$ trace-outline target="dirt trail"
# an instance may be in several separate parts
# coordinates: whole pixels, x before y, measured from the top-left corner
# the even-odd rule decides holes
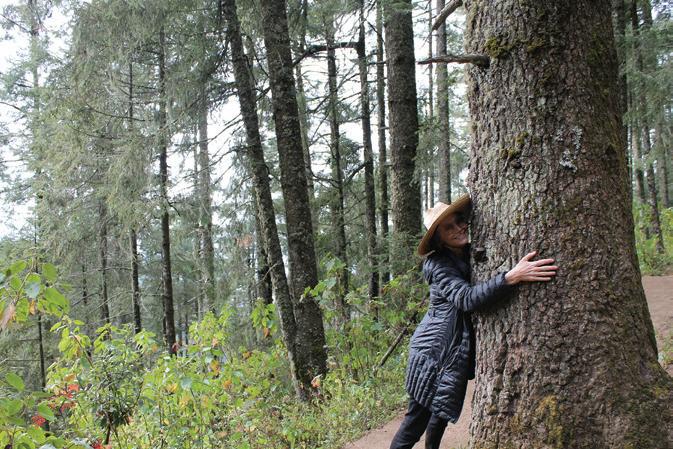
[[[643,283],[650,311],[660,347],[662,339],[673,333],[673,276],[662,276],[658,277],[644,276]],[[442,440],[441,449],[457,449],[467,448],[468,443],[470,418],[472,413],[471,406],[471,400],[473,392],[473,382],[471,381],[468,386],[466,401],[461,417],[455,425],[449,425]],[[379,429],[373,430],[362,438],[344,447],[344,449],[388,449],[393,436],[399,427],[404,414],[403,410],[397,418],[389,422]],[[423,448],[424,441],[422,437],[420,442],[413,447],[419,449]],[[673,368],[669,368],[669,374]]]

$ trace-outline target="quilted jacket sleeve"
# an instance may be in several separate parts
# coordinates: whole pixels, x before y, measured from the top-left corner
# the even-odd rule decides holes
[[[461,277],[460,272],[443,258],[428,258],[424,267],[425,276],[430,285],[431,294],[445,299],[459,309],[465,311],[471,311],[485,305],[496,301],[501,298],[513,288],[505,283],[505,273],[501,272],[492,278],[473,285]]]

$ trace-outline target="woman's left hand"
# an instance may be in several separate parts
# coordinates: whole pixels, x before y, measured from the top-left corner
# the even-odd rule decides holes
[[[537,250],[529,253],[521,259],[513,269],[506,273],[505,280],[508,285],[513,285],[524,282],[550,281],[556,274],[557,266],[553,265],[554,259],[542,259],[535,261],[530,260],[537,254]]]

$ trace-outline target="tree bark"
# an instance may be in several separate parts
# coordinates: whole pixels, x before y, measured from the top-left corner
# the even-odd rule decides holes
[[[448,78],[448,68],[446,64],[438,64],[437,71],[437,103],[439,130],[440,135],[438,148],[439,158],[439,168],[438,172],[439,182],[439,201],[449,204],[451,201],[451,178],[450,139],[449,93]],[[438,57],[447,54],[447,42],[446,25],[443,21],[437,30],[437,46],[436,53]],[[445,4],[445,0],[437,0],[437,11],[443,11]]]
[[[313,287],[318,283],[310,204],[308,198],[306,176],[303,153],[297,143],[301,141],[296,98],[296,92],[292,75],[292,62],[290,50],[285,1],[269,0],[261,0],[263,23],[268,24],[264,28],[264,40],[267,52],[275,128],[280,164],[281,186],[285,203],[286,220],[288,231],[288,256],[290,267],[291,289],[297,323],[297,355],[299,363],[298,374],[302,376],[302,385],[307,385],[308,377],[326,374],[325,338],[321,311],[313,297],[306,290]]]
[[[655,150],[657,157],[657,165],[659,168],[659,178],[660,186],[658,190],[661,196],[661,203],[664,208],[671,207],[671,201],[668,190],[669,178],[669,172],[671,161],[671,155],[669,155],[663,133],[664,133],[664,127],[663,123],[664,117],[664,112],[662,109],[655,128]]]
[[[199,134],[198,176],[199,208],[199,227],[201,234],[200,254],[201,282],[203,289],[203,312],[214,311],[215,301],[215,290],[214,255],[212,232],[212,209],[210,165],[208,131],[208,98],[205,80],[202,80],[200,93],[198,126]]]
[[[512,297],[476,315],[477,366],[470,448],[543,448],[562,447],[601,449],[621,447],[662,448],[673,445],[673,418],[670,404],[673,399],[673,382],[657,362],[656,341],[641,282],[636,254],[626,161],[623,152],[617,62],[610,20],[610,1],[562,1],[540,0],[535,2],[503,1],[494,8],[474,0],[464,2],[467,12],[466,51],[492,54],[490,69],[468,68],[468,97],[473,124],[472,154],[468,181],[473,200],[473,276],[478,282],[512,266],[521,256],[534,249],[543,257],[553,257],[561,270],[552,282],[520,285]]]
[[[370,302],[378,295],[379,285],[379,277],[377,257],[377,250],[376,207],[373,151],[371,139],[370,105],[368,75],[368,65],[366,51],[365,18],[365,9],[364,0],[360,0],[359,6],[360,10],[357,52],[361,94],[360,95],[360,103],[362,120],[364,173],[367,245],[367,253],[370,270],[368,286],[368,295]]]
[[[393,273],[402,273],[412,266],[409,262],[415,260],[409,255],[414,254],[421,226],[420,216],[421,194],[419,181],[415,174],[415,160],[418,142],[418,119],[412,15],[412,4],[410,0],[385,4],[385,35],[387,54],[388,84],[388,101],[390,133],[392,210],[395,238],[393,251]]]
[[[168,175],[167,152],[168,141],[167,134],[167,119],[166,106],[167,102],[165,80],[166,76],[165,57],[165,35],[163,25],[160,30],[158,59],[159,67],[159,128],[158,137],[160,172],[160,193],[162,206],[161,223],[162,245],[162,295],[164,311],[164,337],[170,354],[177,354],[172,275],[171,263],[170,226],[168,190]]]
[[[256,259],[257,263],[256,268],[257,279],[256,294],[257,298],[261,298],[265,304],[273,304],[273,294],[268,253],[266,247],[264,232],[262,226],[262,213],[255,200],[255,219],[256,249]],[[271,209],[270,214],[274,219],[275,224],[275,213]],[[255,184],[254,189],[256,193],[257,188]]]
[[[303,399],[309,398],[311,389],[311,382],[315,375],[324,374],[326,369],[324,358],[322,368],[312,352],[316,350],[315,345],[319,343],[324,355],[324,332],[321,339],[311,332],[316,333],[316,326],[322,333],[322,317],[318,314],[320,322],[301,321],[306,318],[307,304],[309,311],[311,302],[319,314],[319,310],[310,296],[293,298],[286,277],[280,243],[277,232],[269,179],[269,171],[264,160],[264,156],[255,106],[255,98],[248,64],[242,47],[239,24],[234,0],[222,0],[228,24],[228,36],[230,43],[240,106],[247,137],[247,154],[250,162],[261,229],[269,260],[273,290],[279,314],[283,339],[288,352],[292,377],[297,395]],[[300,165],[293,167],[301,173],[305,173],[301,148],[296,148],[293,156]],[[273,4],[265,4],[265,14],[269,14],[273,9]],[[291,67],[285,66],[285,77],[292,76]],[[296,261],[296,248],[291,250],[291,263]],[[296,223],[287,221],[291,236]],[[303,326],[313,327],[309,333],[305,330],[299,330]],[[271,44],[269,53],[279,51]],[[288,45],[287,30],[287,23],[285,22],[285,38]],[[285,140],[279,139],[279,146],[288,144]],[[289,47],[283,51],[289,59]],[[284,129],[281,124],[277,124],[277,128]],[[305,188],[303,196],[307,199]],[[307,224],[310,231],[310,219]],[[264,23],[278,23],[266,21]],[[276,32],[283,32],[282,28]]]
[[[639,102],[637,109],[641,126],[636,132],[641,133],[643,148],[642,157],[646,167],[647,195],[647,203],[650,209],[651,228],[656,240],[656,249],[659,254],[665,254],[663,235],[661,227],[655,175],[652,160],[650,156],[652,147],[650,135],[649,106],[645,84],[642,80],[634,86]],[[631,0],[631,16],[634,39],[634,46],[636,61],[636,68],[642,77],[647,75],[651,68],[652,61],[650,55],[645,55],[640,41],[641,37],[639,21],[637,10],[636,0]],[[652,20],[649,0],[643,0],[642,5],[644,20],[643,30],[647,31],[651,28]]]
[[[386,138],[386,128],[385,73],[383,16],[383,9],[382,2],[385,0],[377,0],[376,5],[377,67],[376,77],[377,81],[376,87],[377,105],[377,123],[379,163],[379,188],[380,194],[379,211],[381,234],[381,286],[386,284],[390,281],[389,262],[389,247],[388,242],[389,226],[388,207],[389,209],[388,192],[388,168]]]
[[[332,174],[332,184],[335,190],[330,197],[330,207],[332,218],[332,226],[334,238],[334,254],[344,266],[339,272],[339,288],[336,295],[337,307],[345,323],[349,320],[350,314],[345,299],[349,284],[348,271],[347,244],[345,230],[344,203],[344,178],[343,173],[340,140],[337,82],[337,72],[334,42],[333,16],[327,16],[324,22],[327,49],[328,95],[327,108],[330,127],[330,162]]]

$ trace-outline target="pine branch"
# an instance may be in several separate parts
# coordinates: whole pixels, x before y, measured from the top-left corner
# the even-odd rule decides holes
[[[445,63],[470,63],[485,68],[489,66],[490,60],[488,56],[482,55],[473,54],[461,55],[457,55],[447,54],[419,61],[418,64]]]

